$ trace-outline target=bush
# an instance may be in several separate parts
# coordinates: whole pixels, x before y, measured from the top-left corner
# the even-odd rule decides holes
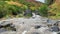
[[[11,1],[9,0],[0,0],[1,1]]]
[[[43,16],[47,17],[48,15],[48,9],[46,5],[44,5],[40,7],[39,10],[40,15]]]
[[[1,1],[0,2],[0,18],[7,16],[12,15],[22,14],[22,8],[16,5],[12,5],[5,3],[7,2]]]
[[[15,5],[12,5],[7,8],[11,11],[12,15],[16,15],[22,13],[22,8]]]
[[[4,17],[6,14],[6,10],[7,10],[5,6],[6,2],[2,1],[0,1],[0,18]]]

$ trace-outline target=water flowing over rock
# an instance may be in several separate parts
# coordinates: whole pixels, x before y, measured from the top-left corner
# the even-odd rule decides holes
[[[15,18],[11,19],[3,20],[0,21],[0,33],[3,34],[52,34],[54,32],[51,32],[49,27],[47,26],[47,22],[48,18],[42,19],[44,17],[38,16],[40,15],[35,15],[35,17],[25,18]],[[3,28],[3,29],[2,30],[2,28]],[[56,33],[56,32],[55,31],[55,33]]]

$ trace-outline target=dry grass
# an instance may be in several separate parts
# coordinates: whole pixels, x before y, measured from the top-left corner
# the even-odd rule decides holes
[[[52,19],[60,19],[60,0],[56,0],[56,2],[55,3],[51,5],[51,9],[48,11],[56,14],[56,16],[48,16]]]
[[[23,6],[23,4],[17,2],[11,1],[7,1],[7,3],[12,5]]]

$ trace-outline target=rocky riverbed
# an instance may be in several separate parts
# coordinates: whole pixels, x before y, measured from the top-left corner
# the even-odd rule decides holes
[[[2,20],[0,21],[0,34],[56,34],[59,33],[58,27],[57,26],[55,30],[53,30],[53,28],[51,29],[51,27],[55,26],[55,25],[52,25],[56,23],[56,21],[52,20],[51,23],[49,21],[47,21],[48,20],[48,18],[36,17],[35,18],[34,17],[32,18],[32,17],[31,18],[13,18],[13,19]],[[48,23],[49,22],[49,23]],[[52,24],[51,24],[52,23]],[[55,30],[56,30],[56,31]]]

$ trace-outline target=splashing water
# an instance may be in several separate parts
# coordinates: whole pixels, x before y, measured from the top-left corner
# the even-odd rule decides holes
[[[22,34],[26,34],[27,31],[23,31]]]

